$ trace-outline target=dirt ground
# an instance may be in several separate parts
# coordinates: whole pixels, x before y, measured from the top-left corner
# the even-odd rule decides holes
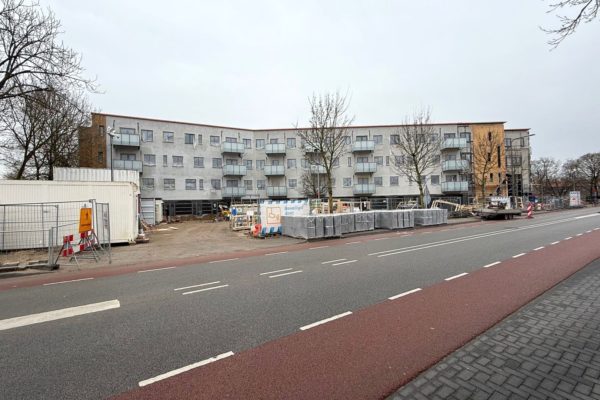
[[[228,222],[185,221],[180,223],[162,224],[151,231],[145,232],[150,242],[142,244],[118,245],[112,247],[112,265],[121,265],[190,257],[201,256],[219,253],[258,249],[304,242],[303,240],[279,236],[262,239],[258,239],[250,237],[247,230],[239,231],[231,231]],[[0,263],[17,262],[25,263],[29,261],[47,259],[47,251],[21,251],[5,254],[0,254]],[[59,259],[60,270],[73,270],[99,267],[108,265],[108,258],[103,256],[98,264],[91,260],[80,260],[80,267],[73,265],[65,265],[64,258]]]

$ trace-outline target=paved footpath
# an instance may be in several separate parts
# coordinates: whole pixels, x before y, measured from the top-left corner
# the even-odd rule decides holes
[[[397,391],[388,399],[491,399],[600,399],[600,259],[588,266],[512,315],[487,332],[453,353]]]

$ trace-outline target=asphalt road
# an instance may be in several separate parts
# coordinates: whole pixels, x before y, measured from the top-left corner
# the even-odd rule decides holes
[[[216,356],[237,353],[298,332],[316,322],[335,316],[341,318],[416,288],[425,288],[466,273],[471,273],[495,262],[503,262],[523,253],[540,252],[559,244],[567,250],[569,242],[591,234],[600,227],[600,215],[596,208],[540,215],[532,220],[523,219],[431,228],[316,242],[289,250],[230,260],[136,272],[131,274],[51,284],[0,292],[0,398],[14,399],[51,398],[73,399],[104,398],[144,385],[157,376]],[[98,303],[109,305],[109,309],[61,319],[3,329],[9,322],[26,324],[32,319],[15,322],[14,318]]]

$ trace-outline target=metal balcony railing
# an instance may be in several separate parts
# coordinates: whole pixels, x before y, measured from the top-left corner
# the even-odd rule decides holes
[[[247,173],[247,167],[244,165],[227,165],[223,166],[223,175],[226,176],[245,176]]]
[[[355,166],[354,171],[356,174],[365,173],[373,173],[377,171],[377,164],[374,162],[369,162],[365,163],[356,163]]]
[[[465,138],[447,138],[449,139],[444,139],[441,143],[441,148],[442,150],[447,149],[457,149],[464,148],[468,147],[467,139]]]
[[[467,160],[451,160],[447,161],[443,161],[442,166],[442,171],[464,171],[469,170],[469,161]]]
[[[242,143],[223,142],[221,146],[221,153],[228,153],[241,154],[245,152],[245,145]]]
[[[325,174],[326,172],[325,167],[321,165],[310,165],[309,167],[311,174]]]
[[[267,196],[272,197],[286,197],[287,195],[287,187],[283,186],[268,186],[267,189]]]
[[[136,134],[129,134],[119,133],[121,134],[116,134],[112,139],[112,144],[115,146],[128,146],[139,147],[140,145],[140,136]]]
[[[359,195],[374,194],[375,192],[375,184],[357,184],[353,186],[353,192],[355,195]]]
[[[466,181],[457,181],[455,182],[442,182],[441,184],[441,188],[442,192],[467,192],[468,190],[468,182]]]
[[[117,170],[134,170],[140,172],[142,171],[142,162],[137,160],[121,160],[115,159],[117,160],[113,160],[112,167]]]
[[[270,143],[265,145],[265,153],[268,154],[286,154],[286,149],[285,144],[281,143],[278,143],[274,144]]]
[[[246,195],[246,188],[242,187],[227,187],[227,186],[222,188],[222,197],[242,197]]]
[[[352,144],[352,152],[369,152],[374,151],[375,147],[375,142],[371,140],[366,140],[368,141],[357,141]]]
[[[285,167],[280,165],[265,165],[264,170],[265,177],[266,176],[281,176],[285,175]]]

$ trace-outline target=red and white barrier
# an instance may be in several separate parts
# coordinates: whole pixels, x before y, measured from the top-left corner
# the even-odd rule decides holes
[[[533,207],[532,203],[529,203],[528,207],[527,208],[527,218],[533,218]]]

